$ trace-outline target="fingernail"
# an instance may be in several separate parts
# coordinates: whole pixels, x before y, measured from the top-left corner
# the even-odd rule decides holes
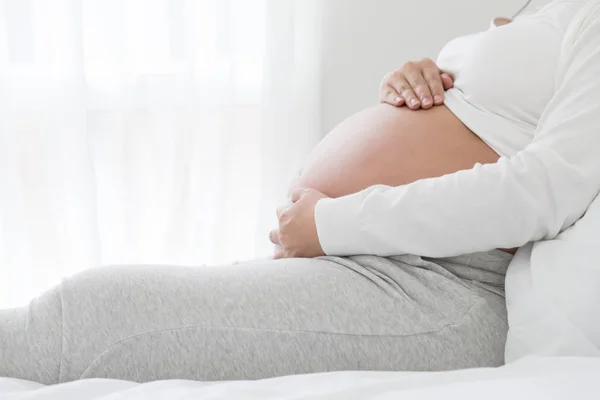
[[[429,98],[424,98],[422,101],[423,105],[430,105],[432,102],[433,101]]]
[[[415,106],[419,104],[419,101],[415,99],[412,99],[411,101],[411,105]]]
[[[400,103],[402,100],[402,98],[400,97],[396,97],[395,100],[396,103]]]
[[[443,98],[441,96],[437,95],[434,98],[434,99],[436,103],[440,103],[443,102]]]

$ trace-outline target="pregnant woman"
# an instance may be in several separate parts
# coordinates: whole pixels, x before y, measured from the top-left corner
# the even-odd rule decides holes
[[[557,0],[536,13],[511,21],[498,19],[490,30],[449,42],[436,61],[411,62],[387,77],[381,90],[382,104],[359,113],[340,124],[314,151],[290,191],[294,204],[277,210],[280,226],[271,232],[271,240],[280,246],[274,261],[259,261],[219,268],[198,268],[137,266],[93,269],[65,281],[24,308],[0,311],[0,375],[49,383],[99,377],[143,381],[172,378],[207,380],[264,378],[280,375],[341,370],[439,370],[502,365],[508,324],[504,294],[504,275],[516,249],[530,242],[554,237],[582,216],[600,188],[600,1]]]

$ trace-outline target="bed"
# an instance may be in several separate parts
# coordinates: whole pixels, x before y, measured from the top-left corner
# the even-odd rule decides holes
[[[141,384],[124,381],[94,379],[78,381],[51,386],[0,377],[0,400],[30,399],[37,400],[108,400],[207,399],[267,400],[271,399],[350,400],[360,399],[479,400],[483,398],[487,400],[580,399],[600,399],[600,358],[527,358],[498,369],[478,369],[437,373],[367,372],[340,372],[291,376],[255,381],[221,382],[163,381]]]

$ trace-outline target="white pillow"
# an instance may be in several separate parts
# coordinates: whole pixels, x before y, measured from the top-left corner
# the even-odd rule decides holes
[[[559,235],[556,239],[529,245],[519,250],[508,270],[506,284],[508,315],[510,325],[506,347],[506,363],[528,355],[559,356],[600,356],[600,196],[591,205],[585,215],[576,224]]]

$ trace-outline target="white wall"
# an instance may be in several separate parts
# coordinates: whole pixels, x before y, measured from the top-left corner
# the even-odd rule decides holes
[[[380,80],[385,73],[401,66],[404,61],[429,57],[434,58],[445,43],[454,37],[486,29],[494,16],[511,16],[524,4],[525,0],[335,0],[323,0],[323,55],[322,127],[325,133],[350,114],[376,102]],[[548,2],[548,0],[534,0],[534,6]]]

